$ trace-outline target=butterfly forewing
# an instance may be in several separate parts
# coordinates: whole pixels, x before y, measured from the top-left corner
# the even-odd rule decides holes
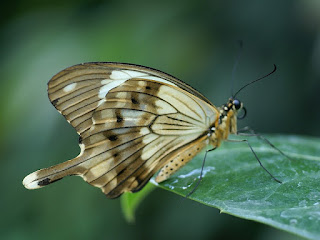
[[[164,180],[188,161],[207,144],[207,132],[209,128],[217,119],[218,111],[209,101],[194,89],[177,79],[160,71],[140,66],[112,63],[88,63],[67,68],[53,77],[48,84],[49,97],[52,103],[57,109],[79,133],[81,150],[80,155],[74,159],[47,169],[40,170],[27,176],[24,181],[25,186],[29,188],[36,188],[46,185],[67,175],[80,175],[86,181],[92,185],[100,188],[110,198],[117,197],[127,191],[139,191],[159,169],[163,168],[157,178],[158,183]]]

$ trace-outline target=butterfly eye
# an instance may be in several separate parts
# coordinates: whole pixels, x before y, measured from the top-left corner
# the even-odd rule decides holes
[[[240,109],[242,104],[239,100],[235,99],[233,101],[233,105],[235,106],[236,110],[239,110]]]

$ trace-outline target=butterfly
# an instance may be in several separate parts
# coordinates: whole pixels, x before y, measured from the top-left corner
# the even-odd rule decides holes
[[[159,172],[155,180],[159,183],[164,181],[188,162],[205,147],[210,145],[215,149],[231,134],[237,134],[237,117],[239,112],[244,109],[242,102],[235,98],[236,93],[221,107],[216,107],[205,97],[191,86],[164,72],[151,68],[133,64],[106,62],[91,62],[73,66],[63,70],[51,78],[48,84],[48,96],[53,105],[76,130],[79,135],[80,154],[73,159],[32,173],[24,178],[23,183],[27,189],[34,189],[42,187],[61,179],[66,176],[77,175],[93,186],[100,188],[108,198],[116,198],[125,192],[135,192],[141,190],[155,173]]]

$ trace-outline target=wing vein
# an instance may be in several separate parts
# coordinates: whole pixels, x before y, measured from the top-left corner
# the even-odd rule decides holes
[[[148,159],[147,159],[141,164],[129,175],[119,183],[117,185],[114,189],[126,182],[126,181],[140,169],[141,169],[141,167],[147,163],[153,156],[152,156]],[[157,161],[160,162],[167,156],[175,151],[177,151],[187,145],[193,142],[202,137],[204,136],[202,135],[195,139],[182,145],[177,148],[172,150],[168,153],[162,156],[160,160]],[[176,146],[177,145],[172,144],[174,142],[172,141],[170,142],[169,142],[164,146],[161,148],[164,149],[164,152],[168,152],[168,151],[165,150],[165,147],[171,144],[174,145],[172,146]],[[135,180],[145,172],[141,172],[139,175],[135,176]],[[152,172],[151,176],[148,178],[150,179],[154,173],[152,173],[154,170],[153,168],[150,172],[151,174]],[[158,167],[160,170],[161,165],[157,164],[160,166]],[[108,183],[103,186],[104,187],[110,182],[110,180]],[[179,138],[177,138],[173,140],[177,140]],[[112,191],[111,189],[110,193]],[[155,159],[154,161],[156,161]],[[156,169],[155,171],[157,171]]]

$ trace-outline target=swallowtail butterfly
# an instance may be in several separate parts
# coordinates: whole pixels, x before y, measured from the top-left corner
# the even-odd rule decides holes
[[[48,93],[50,101],[54,106],[76,130],[79,135],[80,154],[73,159],[51,167],[39,170],[26,176],[23,181],[24,186],[29,189],[34,189],[42,187],[61,179],[66,176],[75,175],[81,176],[88,183],[101,189],[108,198],[115,198],[126,192],[136,192],[143,188],[153,175],[159,171],[155,182],[161,182],[167,179],[190,160],[207,145],[218,147],[222,141],[227,139],[229,134],[237,134],[237,114],[243,108],[243,104],[233,96],[221,107],[214,106],[207,98],[187,84],[168,74],[148,67],[130,64],[105,62],[79,64],[65,69],[54,76],[48,83]]]

